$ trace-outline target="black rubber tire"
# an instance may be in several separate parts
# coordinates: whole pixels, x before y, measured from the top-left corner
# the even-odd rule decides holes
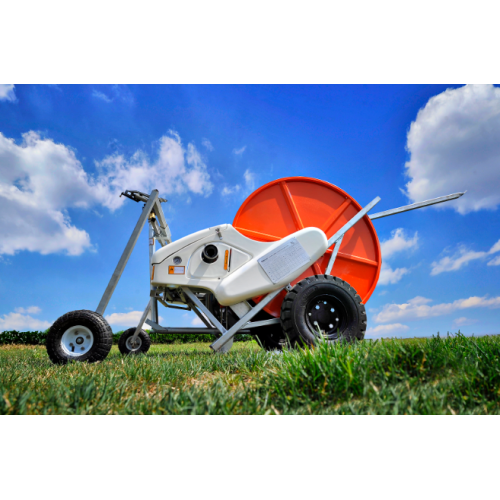
[[[287,294],[282,304],[281,313],[281,318],[284,334],[307,345],[314,345],[320,340],[331,342],[342,340],[348,341],[363,340],[366,331],[367,321],[365,307],[356,291],[346,282],[339,278],[328,275],[316,275],[304,279],[295,285],[293,289]],[[320,335],[311,322],[316,317],[318,321],[318,327],[325,326],[324,335]]]
[[[118,344],[119,349],[122,355],[134,355],[143,354],[147,353],[151,345],[151,340],[148,334],[144,330],[140,330],[138,337],[140,344],[137,349],[132,350],[127,344],[127,340],[132,337],[134,333],[136,328],[131,328],[123,332],[119,339]]]
[[[280,351],[290,346],[290,343],[287,338],[283,331],[281,324],[272,325],[256,328],[255,339],[264,350],[271,351],[277,350]]]
[[[105,359],[110,351],[112,346],[113,334],[110,326],[103,316],[93,311],[87,310],[77,310],[65,314],[56,320],[50,329],[47,336],[46,345],[47,352],[51,361],[56,364],[65,364],[69,361],[87,362],[89,363],[101,361]],[[91,330],[93,337],[93,343],[90,349],[85,353],[79,356],[72,356],[65,352],[62,346],[62,338],[64,333],[70,328],[75,326],[82,326]]]

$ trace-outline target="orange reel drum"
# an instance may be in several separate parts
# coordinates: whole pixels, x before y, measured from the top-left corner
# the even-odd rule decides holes
[[[332,237],[338,230],[362,209],[361,205],[345,192],[333,184],[313,178],[301,177],[292,177],[275,180],[259,188],[246,199],[236,214],[233,225],[239,232],[251,239],[267,242],[279,240],[288,235],[306,227],[316,227],[322,229],[328,238]],[[382,263],[380,246],[376,232],[369,217],[365,216],[359,221],[345,234],[331,274],[349,283],[361,297],[363,304],[367,302],[376,287]],[[291,284],[293,285],[308,276],[325,273],[332,251],[332,247],[328,251]],[[287,292],[283,291],[263,309],[274,317],[280,317],[281,305]],[[257,297],[253,300],[257,302],[263,297]]]

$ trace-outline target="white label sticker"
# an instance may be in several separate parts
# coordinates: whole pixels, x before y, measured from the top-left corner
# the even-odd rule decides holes
[[[296,238],[292,238],[286,242],[259,259],[258,262],[271,280],[275,284],[304,265],[311,261],[306,251]]]

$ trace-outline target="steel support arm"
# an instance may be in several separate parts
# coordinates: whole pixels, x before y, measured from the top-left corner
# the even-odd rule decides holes
[[[159,194],[158,190],[153,190],[150,195],[144,207],[140,217],[124,250],[120,259],[110,280],[98,306],[96,310],[98,314],[103,315],[114,291],[123,272],[142,230],[157,199]]]
[[[459,198],[465,194],[465,192],[460,192],[432,199],[412,204],[389,210],[377,213],[369,216],[372,220],[392,215],[409,211],[444,202]]]

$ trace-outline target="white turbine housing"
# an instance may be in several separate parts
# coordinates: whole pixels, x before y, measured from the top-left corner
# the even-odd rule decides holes
[[[326,252],[328,244],[324,231],[313,227],[302,229],[278,241],[269,243],[252,240],[241,234],[231,224],[224,224],[194,233],[163,247],[153,254],[152,261],[153,267],[151,284],[155,286],[186,286],[206,289],[212,292],[221,305],[227,306],[280,289],[298,277],[319,258]],[[203,260],[202,253],[208,244],[216,246],[218,253],[217,259],[210,263]]]

